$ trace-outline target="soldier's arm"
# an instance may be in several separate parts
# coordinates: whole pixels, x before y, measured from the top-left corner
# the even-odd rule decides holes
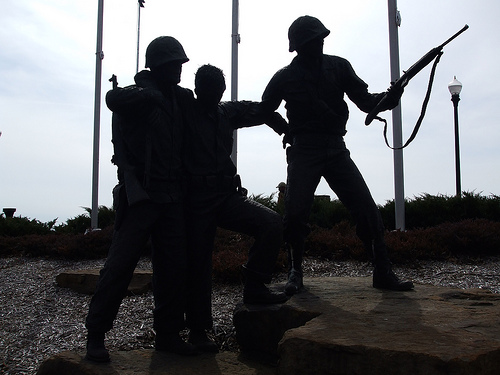
[[[164,100],[164,98],[160,91],[149,88],[143,88],[135,86],[127,86],[129,87],[122,88],[118,87],[111,90],[106,94],[106,103],[108,107],[112,112],[126,114],[124,113],[136,112],[140,112],[146,109],[150,105],[156,102],[161,105]]]
[[[368,90],[368,86],[362,79],[358,77],[350,63],[346,60],[342,60],[343,64],[343,84],[347,95],[352,102],[362,111],[368,113],[377,105],[384,93],[370,93]]]
[[[288,128],[288,124],[279,113],[273,111],[269,112],[262,104],[261,102],[247,101],[239,101],[235,102],[226,102],[221,104],[230,120],[231,124],[234,129],[254,126],[266,124],[280,135],[287,132]]]

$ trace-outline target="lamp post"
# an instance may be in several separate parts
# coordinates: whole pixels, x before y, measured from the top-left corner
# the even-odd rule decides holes
[[[456,196],[461,197],[460,159],[459,150],[459,137],[458,114],[458,103],[460,100],[460,93],[462,89],[462,83],[457,80],[455,76],[452,82],[448,83],[448,88],[451,95],[451,101],[453,102],[454,110],[454,121],[455,143],[455,157],[456,179]]]

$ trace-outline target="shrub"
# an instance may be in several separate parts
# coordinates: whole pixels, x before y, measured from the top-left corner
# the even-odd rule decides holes
[[[90,232],[89,234],[76,234],[58,233],[52,232],[44,235],[34,234],[23,236],[14,237],[0,236],[0,257],[11,256],[44,257],[59,259],[100,259],[106,257],[111,242],[113,227],[108,227],[102,230]]]
[[[317,195],[314,199],[309,219],[310,225],[315,225],[320,227],[327,228],[334,226],[334,225],[345,221],[353,223],[352,217],[349,212],[339,200],[331,200]]]
[[[82,207],[86,212],[86,213],[67,220],[66,223],[56,227],[55,230],[58,232],[63,233],[82,234],[86,232],[91,226],[91,215],[92,211],[91,208],[86,207]],[[98,222],[99,228],[106,228],[114,224],[115,216],[115,211],[111,208],[103,206],[99,206],[98,211]]]
[[[471,193],[464,193],[463,198],[423,195],[407,202],[406,207],[408,231],[387,231],[386,236],[390,259],[395,263],[411,263],[418,260],[431,259],[445,260],[470,259],[492,256],[500,256],[500,198],[496,196],[485,197]],[[90,209],[85,209],[86,213],[69,220],[61,226],[54,227],[55,220],[45,223],[23,217],[5,218],[0,215],[0,257],[15,256],[45,257],[71,259],[96,259],[106,257],[112,239],[114,211],[105,207],[99,207],[99,223],[104,229],[83,234],[90,225]],[[305,243],[305,253],[309,256],[335,260],[353,259],[367,262],[368,257],[361,242],[356,236],[355,227],[347,211],[339,201],[317,198],[312,206],[310,222],[312,230]],[[213,271],[214,279],[221,282],[236,282],[241,280],[241,267],[248,260],[248,252],[253,242],[252,237],[218,228],[216,235],[213,258]],[[266,197],[259,195],[251,198],[270,208],[275,207],[274,196]],[[282,248],[275,271],[283,271],[286,266],[286,253]],[[389,202],[380,210],[386,221],[389,213],[394,211],[393,202]],[[143,255],[147,255],[149,249],[146,245]]]
[[[57,219],[55,219],[46,223],[41,222],[35,219],[31,219],[24,217],[18,217],[6,218],[2,215],[0,215],[0,236],[5,236],[14,237],[28,235],[42,235],[51,233],[52,230]]]
[[[412,263],[418,260],[434,259],[439,260],[474,259],[500,255],[500,222],[495,222],[484,219],[469,219],[458,222],[452,223],[445,223],[429,228],[422,228],[406,231],[395,231],[387,232],[385,237],[391,261],[395,263]],[[355,228],[345,221],[330,228],[313,227],[305,243],[305,250],[307,255],[333,260],[340,260],[353,259],[363,261],[369,260],[361,242],[355,234]]]
[[[265,206],[266,207],[276,211],[277,203],[274,199],[275,194],[273,192],[271,195],[266,197],[262,194],[255,195],[251,195],[250,194],[249,199],[253,200]]]
[[[405,200],[406,229],[426,228],[449,222],[458,222],[468,219],[486,219],[492,221],[500,221],[500,197],[495,195],[485,196],[471,192],[464,192],[461,197],[451,196],[423,194],[411,200]],[[395,229],[395,204],[393,200],[388,202],[383,206],[379,207],[386,227],[391,230]]]

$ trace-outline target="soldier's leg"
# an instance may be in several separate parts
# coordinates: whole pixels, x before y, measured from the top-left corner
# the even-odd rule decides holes
[[[323,161],[321,155],[321,150],[314,152],[310,150],[303,152],[294,145],[287,150],[287,159],[288,163],[287,174],[287,188],[285,200],[284,229],[284,237],[288,253],[288,281],[285,287],[286,294],[293,294],[299,291],[303,285],[303,281],[302,264],[305,240],[309,232],[308,221],[314,198],[314,194],[320,180]]]
[[[356,233],[363,243],[368,254],[371,258],[374,265],[374,286],[388,289],[403,290],[408,290],[414,287],[411,282],[400,282],[392,272],[391,267],[391,263],[388,256],[384,238],[384,228],[381,216],[378,208],[371,195],[370,191],[357,167],[350,157],[349,151],[345,149],[332,154],[330,162],[324,176],[329,185],[341,201],[351,213],[356,223]]]
[[[134,271],[148,237],[150,228],[155,218],[151,211],[151,203],[143,202],[130,207],[124,204],[119,207],[120,212],[116,214],[120,219],[120,223],[116,223],[111,246],[104,266],[100,273],[100,277],[90,304],[89,311],[86,320],[86,327],[89,333],[87,345],[87,358],[99,362],[109,361],[109,356],[104,347],[104,334],[111,329],[122,300],[126,293]]]
[[[190,330],[189,337],[189,342],[193,343],[201,352],[218,352],[218,346],[206,336],[206,330],[210,330],[213,326],[212,309],[212,258],[217,225],[215,215],[219,203],[216,193],[209,191],[195,192],[196,196],[190,197],[186,212],[186,220],[188,264],[186,320],[187,325]]]
[[[255,241],[249,250],[248,259],[244,267],[245,281],[244,302],[254,304],[268,304],[285,302],[287,298],[284,294],[271,292],[265,285],[270,282],[282,242],[283,230],[281,217],[274,211],[238,193],[234,192],[228,195],[217,217],[218,225],[227,229],[252,236]]]
[[[157,350],[172,352],[184,355],[196,354],[196,348],[192,345],[185,342],[180,338],[179,333],[185,326],[184,315],[186,304],[187,261],[184,213],[183,203],[160,204],[160,214],[152,229],[153,291],[155,300],[154,319],[154,328],[156,332],[155,346]]]

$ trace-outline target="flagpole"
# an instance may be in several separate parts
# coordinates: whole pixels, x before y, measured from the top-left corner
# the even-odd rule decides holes
[[[232,48],[231,71],[231,100],[235,102],[238,98],[238,45],[240,42],[240,37],[238,29],[239,27],[239,0],[233,0],[232,7]],[[231,156],[231,158],[235,166],[237,166],[237,130],[234,130],[233,135],[233,146]]]
[[[104,0],[98,0],[98,7],[97,37],[96,56],[95,85],[94,118],[93,151],[93,163],[92,186],[91,226],[91,230],[94,230],[98,228],[98,192],[99,170],[99,154],[100,132],[100,117],[101,95],[102,60],[104,56],[102,49],[103,10],[103,4]]]
[[[140,36],[140,27],[141,7],[143,7],[143,6],[140,0],[138,2],[138,12],[137,31],[137,46],[136,65],[136,73],[138,73],[139,67],[139,56]]]
[[[393,151],[394,165],[395,210],[395,228],[402,231],[405,231],[405,212],[404,179],[403,151],[400,147],[403,145],[402,134],[402,117],[401,102],[399,105],[392,110],[393,132],[393,142],[395,150]],[[396,82],[400,77],[399,45],[398,36],[398,28],[401,22],[399,11],[397,9],[397,0],[388,0],[389,41],[390,47],[391,81]]]

